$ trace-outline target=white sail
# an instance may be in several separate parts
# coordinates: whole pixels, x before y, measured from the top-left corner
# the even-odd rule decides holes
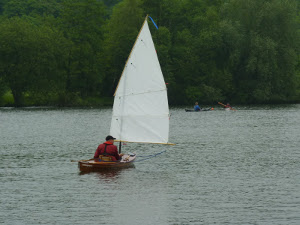
[[[138,36],[124,69],[115,94],[110,134],[118,140],[128,142],[163,143],[168,143],[169,131],[169,112],[166,86],[158,59],[146,18],[142,28]]]

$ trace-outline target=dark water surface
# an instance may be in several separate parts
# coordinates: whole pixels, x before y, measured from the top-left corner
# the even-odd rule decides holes
[[[140,157],[166,151],[155,158],[135,163],[135,168],[103,173],[80,174],[76,163],[70,160],[88,159],[92,157],[96,148],[110,130],[111,108],[98,109],[12,108],[0,108],[0,151],[1,155],[0,174],[0,224],[122,224],[126,225],[183,224],[239,224],[300,225],[300,105],[286,105],[284,106],[263,106],[237,107],[237,111],[224,111],[219,108],[213,111],[196,113],[186,113],[183,108],[171,108],[170,133],[170,141],[176,146],[137,144],[128,144],[123,147],[123,152],[136,152]]]

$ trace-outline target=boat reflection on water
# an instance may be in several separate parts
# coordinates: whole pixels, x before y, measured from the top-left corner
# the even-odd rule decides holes
[[[96,171],[84,172],[83,171],[79,172],[79,175],[93,174],[97,174],[98,175],[100,179],[108,179],[117,178],[121,172],[125,172],[123,171],[128,170],[135,169],[135,165],[133,163],[132,166],[124,168],[110,169],[100,171]]]

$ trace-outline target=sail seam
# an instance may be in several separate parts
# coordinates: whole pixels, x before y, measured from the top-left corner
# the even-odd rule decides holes
[[[142,92],[138,93],[134,93],[123,95],[115,95],[115,97],[122,97],[129,96],[140,95],[150,93],[160,92],[165,91],[168,89],[166,88],[164,89],[163,89],[155,91]]]

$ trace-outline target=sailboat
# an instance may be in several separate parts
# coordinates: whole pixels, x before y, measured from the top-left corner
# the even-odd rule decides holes
[[[169,136],[169,121],[170,117],[168,104],[167,89],[149,28],[147,20],[147,15],[135,42],[124,68],[115,92],[110,131],[110,135],[116,138],[119,143],[119,154],[121,151],[121,146],[123,142],[163,144],[173,145],[168,142]],[[132,166],[137,154],[133,153],[123,155],[120,161],[100,161],[92,159],[79,161],[79,167],[81,171],[95,171],[110,168],[120,168]]]

